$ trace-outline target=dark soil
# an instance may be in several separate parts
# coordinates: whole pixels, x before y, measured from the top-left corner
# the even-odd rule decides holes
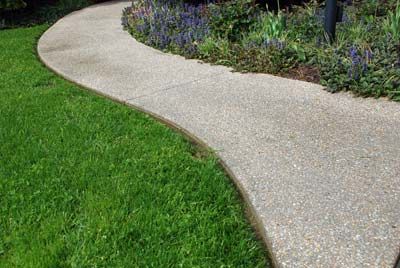
[[[317,67],[313,66],[304,65],[300,65],[296,67],[288,70],[284,73],[280,73],[279,75],[286,78],[290,78],[309,82],[318,83],[320,82],[320,73]]]

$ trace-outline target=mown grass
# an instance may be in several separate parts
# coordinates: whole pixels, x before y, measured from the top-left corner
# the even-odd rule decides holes
[[[240,199],[232,184],[219,167],[214,156],[194,157],[195,148],[180,135],[141,113],[88,92],[56,76],[41,65],[35,54],[36,41],[47,25],[37,27],[0,31],[0,267],[264,267],[270,265],[260,242],[256,239],[244,214]]]

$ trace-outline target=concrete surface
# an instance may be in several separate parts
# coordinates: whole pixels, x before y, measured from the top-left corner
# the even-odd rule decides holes
[[[394,267],[400,246],[400,104],[382,100],[354,98],[349,94],[329,94],[318,85],[261,74],[247,74],[231,73],[228,68],[209,65],[160,52],[135,41],[120,25],[121,10],[130,2],[118,1],[90,7],[65,17],[48,30],[39,41],[38,52],[45,64],[66,78],[125,103],[147,110],[180,126],[208,144],[229,167],[261,224],[260,230],[268,245],[278,267]]]

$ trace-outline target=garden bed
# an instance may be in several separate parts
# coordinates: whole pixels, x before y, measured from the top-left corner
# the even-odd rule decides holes
[[[323,28],[324,8],[321,4],[314,2],[284,10],[270,12],[250,0],[241,0],[229,2],[212,2],[196,4],[185,3],[179,0],[173,1],[134,0],[131,7],[124,10],[122,21],[126,29],[138,40],[148,45],[164,51],[179,54],[189,58],[196,58],[207,62],[229,66],[240,72],[256,72],[267,73],[319,83],[325,86],[330,92],[351,91],[360,96],[387,97],[400,102],[400,5],[393,0],[382,2],[371,0],[351,3],[349,1],[343,4],[343,16],[341,22],[338,22],[335,42],[328,42]]]

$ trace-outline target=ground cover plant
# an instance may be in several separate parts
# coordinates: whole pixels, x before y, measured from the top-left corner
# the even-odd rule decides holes
[[[53,23],[61,17],[71,12],[88,6],[92,4],[106,1],[104,0],[0,0],[0,29],[5,28],[10,28],[24,26],[30,26],[42,23]]]
[[[0,30],[0,256],[0,267],[246,267],[263,267],[268,266],[264,251],[244,217],[242,206],[236,191],[211,154],[201,153],[181,136],[145,115],[101,97],[92,94],[58,77],[41,65],[35,55],[36,40],[48,26],[44,25],[31,28]]]
[[[397,101],[400,99],[400,9],[398,0],[364,0],[356,2],[346,1],[343,5],[343,15],[338,23],[336,40],[332,43],[328,41],[323,29],[324,7],[321,3],[313,2],[284,9],[279,8],[279,1],[276,5],[278,10],[259,7],[260,1],[247,0],[225,1],[210,1],[193,4],[179,0],[167,1],[134,0],[132,6],[123,11],[123,25],[138,40],[156,48],[213,63],[227,65],[243,72],[258,72],[269,73],[321,83],[331,92],[349,90],[358,95],[378,97],[385,96]]]

